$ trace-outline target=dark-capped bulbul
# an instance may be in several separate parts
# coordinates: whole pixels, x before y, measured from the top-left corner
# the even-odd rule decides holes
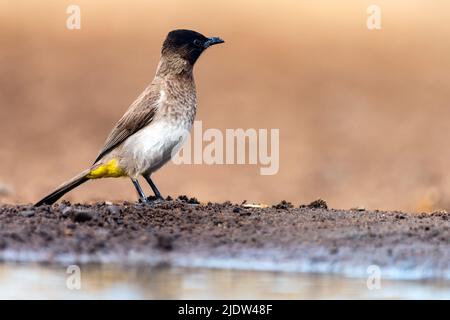
[[[152,189],[157,199],[163,198],[150,177],[153,173],[167,163],[178,150],[189,133],[195,117],[197,107],[196,90],[193,75],[193,67],[200,55],[210,46],[225,42],[217,37],[206,37],[197,32],[189,30],[175,30],[168,33],[161,50],[161,56],[154,79],[132,104],[110,133],[92,166],[79,174],[36,203],[36,206],[54,203],[65,194],[76,187],[89,180],[110,177],[130,177],[137,191],[141,202],[149,202],[136,178],[143,176]]]

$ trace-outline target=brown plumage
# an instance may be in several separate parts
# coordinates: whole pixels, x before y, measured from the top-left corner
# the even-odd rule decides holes
[[[163,45],[161,57],[155,77],[151,83],[144,91],[131,105],[127,111],[117,123],[107,138],[104,145],[92,166],[67,182],[35,204],[38,205],[53,203],[70,190],[91,179],[110,177],[129,176],[137,190],[140,200],[144,202],[148,201],[138,182],[137,177],[141,175],[145,178],[158,198],[163,198],[150,177],[152,173],[162,167],[181,146],[191,127],[196,113],[196,93],[195,84],[192,72],[195,63],[203,51],[210,46],[224,41],[218,38],[208,38],[194,31],[186,30],[175,30],[169,33]]]

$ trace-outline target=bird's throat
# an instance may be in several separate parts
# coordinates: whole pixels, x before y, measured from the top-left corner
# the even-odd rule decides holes
[[[192,74],[193,66],[189,62],[178,55],[173,54],[169,55],[162,56],[157,68],[156,75],[160,77],[164,77],[169,75]]]

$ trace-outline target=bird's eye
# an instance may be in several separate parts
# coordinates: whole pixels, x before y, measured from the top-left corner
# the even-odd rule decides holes
[[[203,43],[199,40],[198,39],[194,40],[193,44],[194,42],[194,46],[195,45],[199,47],[203,47]]]

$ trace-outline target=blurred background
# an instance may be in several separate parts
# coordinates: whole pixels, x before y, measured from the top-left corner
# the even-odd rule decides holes
[[[129,1],[98,0],[56,1],[0,1],[0,203],[32,203],[92,163],[112,127],[136,97],[153,78],[162,42],[168,31],[178,28],[188,28],[225,39],[226,45],[214,47],[200,58],[195,71],[199,102],[198,120],[203,120],[203,128],[280,128],[280,168],[277,175],[261,176],[257,165],[168,165],[155,174],[155,181],[164,195],[187,194],[205,202],[226,200],[271,203],[286,199],[297,205],[322,197],[334,208],[400,209],[419,212],[450,208],[450,147],[447,142],[450,137],[450,26],[448,19],[450,2],[409,0],[375,1],[382,9],[382,29],[370,31],[366,28],[367,8],[374,1],[255,1],[191,1],[175,0]],[[107,179],[86,184],[65,196],[70,201],[136,200],[135,190],[128,179]],[[81,7],[81,30],[66,29],[67,8],[71,3]]]

